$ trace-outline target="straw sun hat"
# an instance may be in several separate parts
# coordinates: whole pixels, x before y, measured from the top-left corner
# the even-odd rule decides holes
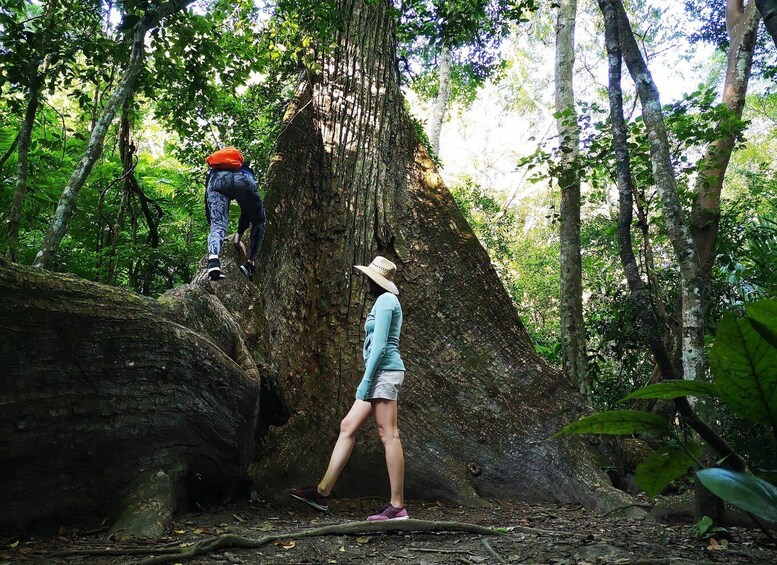
[[[372,261],[369,266],[355,265],[355,268],[366,274],[369,278],[381,287],[395,295],[399,294],[398,288],[393,281],[396,271],[396,264],[381,256],[376,256]]]

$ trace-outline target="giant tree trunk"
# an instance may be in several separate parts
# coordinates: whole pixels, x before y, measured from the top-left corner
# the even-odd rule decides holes
[[[107,102],[94,126],[85,152],[68,181],[62,193],[50,225],[34,261],[34,266],[49,269],[62,239],[67,231],[69,222],[74,212],[78,193],[86,181],[95,163],[102,153],[105,136],[118,110],[131,90],[142,67],[144,58],[146,33],[160,23],[163,19],[184,9],[192,0],[169,0],[157,6],[151,6],[139,23],[133,36],[132,47],[129,62],[117,87]]]
[[[396,261],[405,321],[401,349],[409,371],[398,409],[407,461],[407,496],[475,504],[488,497],[582,503],[593,508],[611,508],[629,498],[608,486],[594,453],[580,438],[553,440],[549,436],[585,411],[576,389],[538,357],[484,250],[461,215],[424,149],[404,108],[394,64],[393,15],[388,1],[345,0],[340,7],[350,24],[331,57],[323,58],[320,73],[305,76],[288,111],[267,181],[268,234],[261,253],[256,286],[241,278],[232,246],[226,246],[221,257],[227,280],[211,284],[200,270],[193,283],[167,292],[158,302],[73,277],[0,264],[0,357],[5,379],[0,398],[0,435],[4,472],[0,478],[0,528],[97,520],[110,513],[118,536],[158,536],[183,493],[204,482],[207,492],[240,478],[256,443],[252,474],[257,489],[269,494],[316,478],[322,472],[361,373],[362,326],[368,307],[360,278],[351,269],[379,252]],[[372,429],[360,442],[337,489],[348,496],[386,494],[387,482],[382,449]]]
[[[241,329],[205,285],[188,285],[165,297],[162,303],[111,287],[0,261],[0,363],[3,367],[0,400],[0,531],[55,528],[61,525],[98,525],[107,517],[117,537],[158,537],[166,531],[171,515],[189,493],[198,492],[219,496],[244,477],[251,457],[258,418],[260,382],[257,367],[247,349]]]
[[[590,402],[592,385],[587,371],[586,338],[582,304],[582,266],[580,236],[581,186],[577,159],[579,152],[579,132],[575,107],[573,83],[575,34],[575,23],[577,8],[577,0],[561,0],[559,4],[556,31],[555,94],[555,105],[559,143],[558,183],[561,194],[560,232],[561,293],[560,308],[563,368],[565,376],[579,387],[581,394]]]
[[[398,263],[398,282],[405,318],[400,348],[408,370],[399,405],[400,426],[407,464],[407,496],[474,504],[486,496],[573,502],[596,506],[601,500],[593,485],[601,480],[586,445],[548,439],[562,424],[582,414],[580,395],[561,375],[540,360],[485,251],[461,215],[420,141],[404,108],[394,62],[393,19],[388,0],[367,4],[359,0],[344,0],[339,3],[343,25],[335,52],[320,61],[320,73],[309,72],[301,81],[286,118],[268,174],[266,203],[270,221],[260,263],[262,295],[266,299],[269,346],[281,394],[291,414],[287,425],[270,430],[251,474],[267,494],[319,479],[338,434],[338,423],[350,406],[363,368],[361,360],[362,324],[370,307],[354,264],[367,264],[378,252]],[[367,429],[335,491],[347,496],[388,494],[382,448],[373,429]]]

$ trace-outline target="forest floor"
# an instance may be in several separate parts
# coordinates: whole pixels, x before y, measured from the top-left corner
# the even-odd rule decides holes
[[[423,533],[400,532],[302,537],[298,533],[311,529],[363,520],[381,504],[373,499],[354,500],[336,500],[330,514],[319,513],[301,503],[280,508],[258,502],[233,503],[214,512],[185,514],[177,517],[169,534],[154,547],[190,549],[199,541],[218,535],[231,534],[253,538],[293,532],[293,538],[250,549],[225,548],[188,560],[189,563],[299,564],[494,564],[503,563],[577,565],[607,563],[638,565],[682,565],[701,563],[777,563],[777,550],[760,531],[731,528],[707,538],[694,534],[692,525],[592,514],[578,506],[525,504],[499,501],[480,508],[449,507],[432,503],[408,503],[408,509],[413,519],[464,522],[506,530],[505,534],[489,536],[469,532]],[[24,539],[9,543],[2,537],[0,564],[87,563],[91,564],[138,563],[147,556],[98,554],[105,551],[154,550],[149,544],[120,544],[110,541],[104,531],[87,533],[61,530],[58,537]]]

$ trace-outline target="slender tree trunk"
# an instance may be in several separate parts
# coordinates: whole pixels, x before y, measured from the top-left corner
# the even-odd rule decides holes
[[[769,33],[777,48],[777,0],[755,0],[755,3],[764,21],[768,33]]]
[[[720,218],[721,192],[738,131],[733,129],[727,122],[718,126],[722,136],[708,146],[701,163],[696,182],[696,193],[691,212],[690,224],[700,263],[700,275],[703,287],[702,304],[703,312],[708,301]],[[750,76],[760,14],[752,0],[745,7],[744,0],[728,0],[726,6],[726,24],[729,41],[725,79],[722,100],[735,119],[740,119],[744,108],[748,83]],[[697,479],[696,484],[695,517],[710,516],[717,524],[723,520],[724,506],[723,501],[709,491]],[[708,419],[712,410],[702,398],[694,409]],[[708,464],[714,464],[715,453],[705,452],[702,457]],[[701,374],[707,371],[706,358],[701,359]],[[731,121],[728,116],[724,122]]]
[[[106,104],[92,131],[86,151],[70,178],[61,196],[51,224],[33,264],[38,267],[49,269],[60,244],[66,232],[75,208],[77,195],[102,152],[105,136],[117,112],[132,89],[143,64],[145,49],[145,36],[148,31],[159,24],[164,18],[185,8],[192,0],[169,0],[155,9],[151,8],[140,22],[134,34],[130,60],[118,85]]]
[[[0,159],[0,171],[10,157],[16,150],[17,146],[20,136],[20,132],[16,134],[16,135],[7,149]]]
[[[45,78],[47,54],[54,18],[57,8],[57,0],[50,0],[46,7],[46,24],[36,36],[38,60],[31,63],[31,75],[27,97],[25,116],[18,137],[18,156],[17,173],[14,196],[8,218],[7,227],[7,240],[6,257],[12,261],[17,261],[19,231],[24,201],[27,191],[27,184],[29,173],[29,150],[36,116],[40,100],[40,92]]]
[[[43,77],[36,77],[30,87],[24,121],[21,127],[18,140],[18,163],[14,195],[7,222],[7,240],[6,257],[12,261],[17,261],[19,239],[19,232],[24,200],[27,192],[27,185],[29,169],[29,151],[33,129],[39,103],[39,95]]]
[[[558,181],[561,194],[560,235],[561,298],[560,305],[563,369],[567,378],[576,383],[584,397],[590,402],[592,385],[587,371],[586,338],[582,304],[582,266],[580,242],[580,215],[581,211],[580,178],[577,160],[579,152],[579,132],[575,107],[573,81],[574,63],[574,40],[577,0],[560,0],[559,4],[556,31],[555,90],[555,106],[559,139],[559,164]]]
[[[435,156],[439,156],[441,129],[447,113],[451,87],[451,70],[452,56],[451,49],[447,46],[443,46],[440,56],[438,71],[438,93],[433,108],[429,131],[429,138],[431,146]]]
[[[629,286],[640,313],[644,337],[650,348],[663,379],[674,379],[678,377],[671,358],[661,337],[661,328],[655,315],[648,290],[640,275],[633,249],[631,230],[633,207],[633,187],[628,148],[628,132],[623,112],[621,86],[621,66],[624,28],[620,0],[599,0],[599,5],[603,13],[605,22],[605,39],[608,56],[609,84],[608,90],[613,128],[613,148],[616,159],[616,170],[619,198],[618,236],[620,257]],[[726,466],[741,471],[746,469],[745,463],[711,427],[693,411],[685,396],[674,400],[675,406],[686,424],[696,431],[725,461]]]
[[[111,230],[111,240],[108,255],[108,264],[106,268],[106,283],[115,284],[116,258],[117,248],[124,222],[124,218],[132,191],[132,187],[127,177],[134,174],[134,164],[133,159],[135,151],[135,146],[132,140],[132,134],[134,119],[134,114],[132,109],[133,101],[133,96],[129,95],[125,101],[122,113],[119,137],[119,147],[123,168],[123,181],[120,188],[121,192],[119,206],[114,223]]]
[[[682,282],[682,325],[683,331],[682,362],[684,378],[692,380],[698,378],[703,364],[703,317],[701,303],[703,287],[700,272],[699,259],[690,230],[683,217],[683,210],[679,198],[669,152],[669,145],[658,92],[636,42],[626,13],[620,0],[614,0],[618,15],[619,37],[624,60],[636,85],[649,140],[653,173],[661,200],[668,234],[679,263]]]
[[[709,145],[702,160],[701,166],[697,176],[696,193],[691,214],[691,227],[700,262],[700,275],[706,288],[709,284],[715,255],[715,246],[719,227],[720,213],[720,197],[726,171],[734,146],[737,132],[724,125],[721,129],[722,136]],[[727,57],[726,76],[722,99],[735,118],[741,118],[743,111],[751,68],[759,18],[758,12],[752,0],[745,7],[742,0],[727,0],[727,27],[730,43]]]

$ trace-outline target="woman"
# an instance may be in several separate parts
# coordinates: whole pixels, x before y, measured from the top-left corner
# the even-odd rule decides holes
[[[352,407],[341,423],[339,436],[332,453],[326,473],[318,485],[289,491],[292,496],[322,511],[328,511],[333,487],[349,458],[355,442],[356,433],[372,414],[384,446],[391,490],[391,500],[377,514],[367,517],[371,521],[408,519],[408,514],[404,504],[404,458],[397,425],[397,405],[398,391],[404,379],[405,368],[398,349],[403,316],[397,296],[399,291],[393,281],[396,270],[395,264],[381,256],[376,256],[369,266],[354,266],[367,276],[367,292],[375,298],[375,303],[365,322],[366,335],[363,350],[365,372],[356,392],[356,398]]]

